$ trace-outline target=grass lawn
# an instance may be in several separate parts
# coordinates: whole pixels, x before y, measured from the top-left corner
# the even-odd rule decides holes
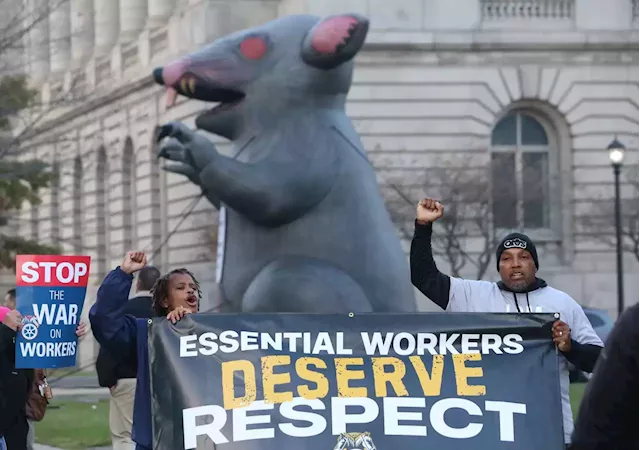
[[[50,404],[43,420],[35,424],[35,436],[36,442],[68,450],[77,450],[95,447],[111,445],[109,430],[109,404],[108,400],[89,402],[77,401],[70,398],[54,399]]]
[[[84,376],[88,377],[95,376],[95,371],[91,370],[80,370],[79,372],[77,368],[71,367],[72,368],[51,369],[47,369],[47,376],[49,380],[57,379],[61,377],[72,376]]]
[[[580,403],[582,399],[586,385],[586,383],[571,383],[570,386],[570,399],[574,418],[576,417],[579,409]]]

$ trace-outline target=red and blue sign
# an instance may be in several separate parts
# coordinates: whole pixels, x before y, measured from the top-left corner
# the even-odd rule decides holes
[[[16,307],[23,317],[21,330],[16,334],[16,368],[58,368],[76,366],[78,339],[76,331],[81,316],[89,278],[90,256],[30,255],[17,255],[16,260]]]

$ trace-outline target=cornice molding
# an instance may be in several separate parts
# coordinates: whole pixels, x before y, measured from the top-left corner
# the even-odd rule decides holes
[[[574,51],[638,51],[639,30],[608,31],[604,32],[556,31],[523,32],[499,30],[475,30],[461,31],[413,32],[372,32],[365,43],[364,50],[373,51],[429,51],[474,52],[517,51],[526,52],[549,51],[553,52]]]
[[[364,45],[364,50],[373,52],[392,51],[407,52],[411,51],[450,52],[458,52],[462,53],[467,52],[520,52],[524,53],[529,52],[582,52],[586,51],[593,52],[603,51],[610,52],[615,52],[628,51],[637,53],[639,48],[638,43],[600,43],[596,44],[584,43],[563,43],[559,44],[543,43],[524,44],[518,43],[492,43],[472,42],[463,44],[455,43],[425,43],[403,42],[379,42]]]
[[[75,108],[60,115],[52,119],[45,121],[28,132],[21,136],[21,141],[29,140],[58,126],[67,124],[78,117],[85,115],[97,109],[120,100],[125,97],[140,90],[155,85],[153,78],[149,75],[122,85],[109,92],[90,99]]]

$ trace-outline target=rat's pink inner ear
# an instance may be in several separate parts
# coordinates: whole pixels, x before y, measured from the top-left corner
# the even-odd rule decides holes
[[[311,41],[311,45],[318,53],[331,54],[336,52],[339,45],[345,44],[350,35],[350,32],[358,25],[358,19],[350,16],[334,16],[322,21],[313,31]]]
[[[350,60],[361,50],[368,32],[369,22],[366,18],[355,14],[343,14],[328,17],[318,22],[308,33],[303,42],[301,54],[303,61],[313,67],[323,70],[330,70]]]

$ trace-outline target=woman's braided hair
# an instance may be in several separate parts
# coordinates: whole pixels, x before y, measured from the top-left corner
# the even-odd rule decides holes
[[[169,312],[169,308],[162,306],[162,301],[169,297],[169,282],[172,275],[177,274],[187,274],[192,278],[196,286],[199,300],[201,300],[202,296],[199,283],[193,274],[188,270],[184,268],[180,268],[171,271],[163,276],[158,278],[151,291],[152,299],[152,309],[154,316],[166,316]],[[198,309],[199,311],[200,302],[198,302]]]

